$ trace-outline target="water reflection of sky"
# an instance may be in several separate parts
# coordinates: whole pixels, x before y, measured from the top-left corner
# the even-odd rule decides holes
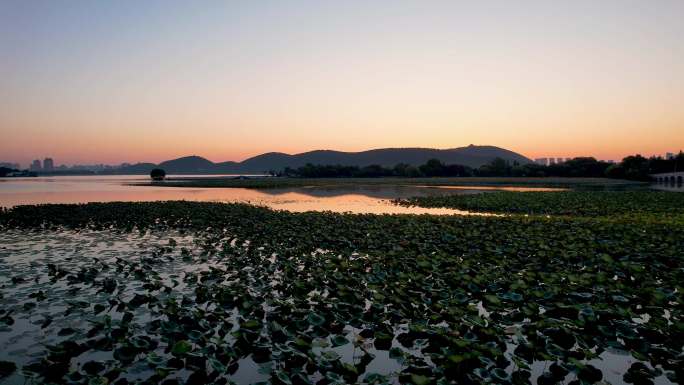
[[[684,184],[666,183],[662,183],[658,184],[654,184],[650,187],[656,190],[668,191],[679,192],[684,192]]]
[[[130,185],[131,182],[148,180],[146,176],[72,176],[66,177],[15,178],[4,180],[0,187],[0,206],[7,207],[25,204],[102,202],[117,201],[153,201],[180,200],[247,203],[265,206],[275,209],[295,212],[312,211],[324,211],[383,214],[466,214],[467,212],[451,209],[435,208],[405,207],[394,205],[389,200],[419,196],[430,196],[452,194],[469,194],[492,190],[492,187],[424,186],[395,185],[347,186],[326,186],[268,189],[224,188],[203,188],[163,187],[136,185]],[[521,191],[550,190],[545,188],[520,188],[502,187],[497,189]]]

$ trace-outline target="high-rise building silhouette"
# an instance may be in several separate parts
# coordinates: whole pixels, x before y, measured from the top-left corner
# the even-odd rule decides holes
[[[38,159],[37,159],[33,161],[30,167],[30,170],[33,171],[41,171],[42,169],[41,161]]]
[[[43,170],[46,171],[53,171],[54,169],[54,163],[52,158],[45,158],[43,162]]]

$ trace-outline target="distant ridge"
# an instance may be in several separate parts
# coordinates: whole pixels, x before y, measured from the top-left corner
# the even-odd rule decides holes
[[[139,174],[148,173],[155,167],[163,168],[168,174],[229,174],[262,173],[272,170],[280,171],[286,167],[295,168],[308,164],[362,166],[372,165],[393,166],[399,163],[404,163],[417,166],[425,163],[430,159],[437,159],[447,164],[458,164],[474,167],[478,167],[489,162],[498,157],[508,161],[523,164],[533,162],[524,156],[515,152],[494,146],[482,146],[470,145],[466,147],[447,149],[415,148],[392,148],[376,149],[358,152],[346,152],[330,150],[318,150],[295,154],[290,154],[275,152],[266,153],[249,158],[241,162],[227,162],[215,163],[196,155],[188,156],[162,162],[157,165],[150,163],[140,163],[120,168],[113,172],[120,174]]]

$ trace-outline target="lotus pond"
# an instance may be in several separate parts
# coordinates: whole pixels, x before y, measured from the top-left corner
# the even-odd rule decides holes
[[[528,192],[516,192],[500,191],[484,194],[429,196],[396,199],[395,203],[406,206],[453,208],[494,213],[512,213],[536,215],[564,215],[592,217],[606,216],[654,214],[673,217],[684,215],[684,194],[677,192],[641,190],[631,191],[570,191],[542,192],[538,191]]]
[[[189,202],[138,203],[21,206],[0,212],[0,384],[49,383],[90,384],[262,383],[287,384],[401,383],[424,384],[499,384],[684,383],[683,257],[684,227],[678,220],[664,225],[636,214],[630,220],[579,216],[504,216],[360,215],[329,213],[289,213],[241,204]],[[676,198],[658,199],[658,205],[677,204]]]

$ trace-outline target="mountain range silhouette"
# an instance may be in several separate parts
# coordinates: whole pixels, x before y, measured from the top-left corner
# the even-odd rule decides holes
[[[508,161],[523,164],[533,162],[529,159],[518,153],[500,147],[484,145],[468,145],[470,146],[448,149],[416,148],[391,148],[375,149],[358,152],[346,152],[330,150],[317,150],[296,154],[289,154],[277,152],[271,152],[252,157],[240,162],[229,161],[216,163],[197,155],[188,156],[162,162],[158,164],[150,163],[139,163],[117,169],[114,173],[123,174],[143,174],[148,173],[154,168],[163,168],[167,173],[180,174],[229,174],[262,173],[272,170],[280,171],[286,167],[295,168],[303,166],[308,163],[319,165],[334,165],[357,166],[379,165],[387,167],[393,166],[399,163],[404,163],[416,166],[426,163],[429,159],[438,159],[446,164],[458,164],[473,167],[477,167],[490,162],[497,157]]]

